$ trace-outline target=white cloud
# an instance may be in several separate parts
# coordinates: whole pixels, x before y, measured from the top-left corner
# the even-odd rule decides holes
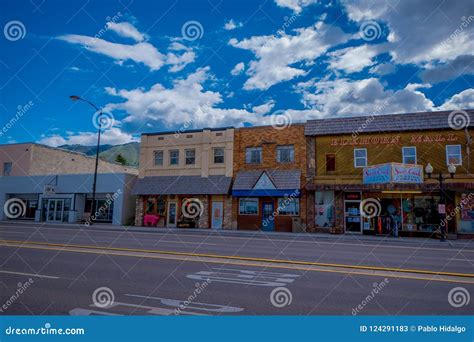
[[[449,99],[442,105],[441,104],[440,109],[445,110],[455,110],[470,109],[474,108],[474,89],[470,88],[463,91],[459,93],[454,95]]]
[[[233,30],[237,28],[241,27],[244,25],[240,22],[236,22],[232,19],[224,25],[224,29],[227,30]]]
[[[442,0],[425,0],[389,2],[380,2],[375,6],[372,0],[344,0],[343,3],[350,18],[358,22],[369,20],[376,20],[380,24],[386,24],[390,30],[389,43],[386,49],[397,63],[406,64],[410,63],[423,64],[433,60],[446,61],[467,54],[471,54],[474,49],[474,17],[468,17],[474,13],[474,3],[463,0],[446,1]]]
[[[57,38],[72,44],[81,45],[88,50],[114,59],[116,64],[123,65],[123,62],[129,60],[146,65],[153,71],[158,70],[165,65],[171,65],[169,72],[176,72],[181,70],[188,64],[194,62],[196,56],[192,49],[174,41],[168,48],[173,51],[184,51],[181,55],[171,52],[164,54],[158,51],[158,49],[148,42],[144,41],[147,37],[129,23],[110,23],[109,28],[123,36],[132,38],[136,40],[137,44],[129,44],[113,43],[100,38],[71,34],[60,36]]]
[[[329,54],[330,57],[332,57],[329,63],[331,68],[346,71],[344,72],[348,73],[358,72],[362,70],[366,67],[371,66],[375,64],[374,58],[379,54],[379,47],[372,45],[362,45],[355,47],[350,47],[335,51]]]
[[[71,132],[67,132],[66,136],[64,137],[58,134],[43,136],[38,142],[45,145],[56,147],[61,145],[70,144],[77,144],[89,146],[94,146],[97,142],[97,133],[93,132],[81,132],[75,133]],[[106,130],[101,134],[101,143],[106,144],[116,145],[128,143],[134,141],[138,141],[138,139],[129,134],[123,132],[120,128],[116,127],[111,128]]]
[[[289,8],[295,12],[296,13],[301,13],[304,7],[317,3],[317,0],[275,0],[275,2],[278,6],[283,7]]]
[[[276,103],[272,100],[271,100],[259,106],[256,106],[252,107],[252,111],[257,114],[259,114],[261,115],[269,113],[273,108],[275,104]]]
[[[244,71],[245,67],[245,64],[243,62],[239,62],[241,63],[236,64],[232,70],[231,69],[231,74],[235,76],[240,74]]]
[[[370,73],[375,74],[381,76],[387,75],[392,73],[396,70],[396,66],[394,64],[390,63],[382,63],[384,64],[380,64],[373,67],[369,70]]]
[[[474,55],[463,55],[459,56],[455,59],[442,64],[430,66],[429,65],[428,69],[422,72],[421,77],[424,82],[436,83],[456,78],[464,74],[474,74]]]
[[[250,111],[245,109],[227,108],[217,108],[223,101],[220,92],[205,90],[203,84],[212,77],[209,73],[209,67],[197,70],[183,79],[176,79],[171,87],[167,88],[160,84],[155,84],[148,90],[140,88],[130,90],[107,88],[107,93],[119,97],[124,101],[117,103],[109,103],[104,110],[111,111],[119,110],[127,112],[127,116],[122,122],[123,126],[140,132],[148,124],[154,126],[158,125],[171,129],[179,128],[186,123],[193,127],[215,127],[231,125],[239,126],[246,122],[254,124],[263,122],[265,118],[261,116],[265,108],[260,106]],[[270,108],[270,104],[265,105]]]
[[[312,64],[314,60],[326,52],[328,48],[338,44],[343,43],[349,39],[348,35],[344,34],[342,30],[337,27],[326,25],[320,21],[316,25],[306,28],[298,29],[294,30],[295,35],[289,35],[285,33],[278,37],[274,36],[256,36],[240,41],[232,38],[228,43],[234,47],[252,51],[257,59],[250,61],[247,73],[250,76],[244,84],[244,89],[250,90],[255,89],[264,90],[280,82],[287,81],[299,76],[305,75],[308,72],[300,66],[294,65],[298,63]]]
[[[107,23],[108,29],[109,29],[115,32],[119,35],[123,37],[126,37],[131,38],[137,42],[141,42],[145,40],[147,38],[145,34],[143,34],[136,29],[133,25],[127,22],[122,22],[118,23],[112,22]]]

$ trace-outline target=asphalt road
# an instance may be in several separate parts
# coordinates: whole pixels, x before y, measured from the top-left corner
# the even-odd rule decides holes
[[[67,229],[44,226],[38,229],[20,225],[0,225],[0,308],[0,314],[57,314],[61,315],[78,314],[126,314],[190,315],[201,314],[226,315],[322,315],[413,315],[463,315],[472,314],[474,306],[470,298],[474,291],[474,247],[469,244],[459,247],[395,243],[389,241],[323,240],[275,236],[259,238],[178,233],[139,233]],[[465,279],[457,277],[411,279],[401,272],[355,274],[332,268],[306,269],[295,269],[286,264],[271,264],[259,265],[247,262],[239,257],[246,257],[349,265],[387,268],[464,273]],[[148,250],[185,253],[181,256],[145,253],[133,255],[128,252]],[[217,256],[235,256],[238,260],[219,259],[195,256],[190,253],[209,254]],[[8,245],[5,241],[30,241],[55,245]],[[86,246],[81,249],[71,249],[63,244]],[[116,247],[115,252],[101,247]],[[17,296],[19,287],[25,289]]]

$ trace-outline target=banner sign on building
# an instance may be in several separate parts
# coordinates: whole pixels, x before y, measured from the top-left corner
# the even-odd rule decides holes
[[[423,169],[421,165],[417,165],[396,163],[385,163],[364,168],[363,175],[363,183],[366,184],[405,183],[418,184],[423,183]]]

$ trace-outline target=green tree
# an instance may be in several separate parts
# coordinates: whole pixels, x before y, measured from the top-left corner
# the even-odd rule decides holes
[[[116,157],[115,161],[118,163],[119,163],[123,165],[127,165],[127,160],[120,154],[119,153]]]

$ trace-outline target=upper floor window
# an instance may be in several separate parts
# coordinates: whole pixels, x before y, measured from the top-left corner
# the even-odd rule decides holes
[[[334,154],[326,154],[326,172],[334,172],[336,169],[336,155]]]
[[[185,164],[188,165],[194,165],[195,163],[195,149],[187,149],[189,150],[185,150]]]
[[[170,150],[169,153],[169,164],[172,165],[178,165],[179,163],[179,150]]]
[[[12,169],[12,162],[5,162],[3,166],[3,176],[10,176]]]
[[[354,167],[359,168],[366,167],[367,165],[367,149],[363,148],[358,148],[354,149]]]
[[[402,149],[402,153],[403,163],[406,164],[416,164],[417,162],[417,158],[416,147],[403,147]]]
[[[254,147],[250,148],[247,148],[246,151],[246,163],[249,164],[256,164],[261,163],[262,159],[262,148],[260,147]]]
[[[453,164],[456,165],[462,165],[462,156],[461,145],[447,145],[446,148],[446,161],[447,165]]]
[[[164,156],[163,151],[154,151],[154,164],[157,166],[162,166],[163,164],[163,158]]]
[[[294,162],[294,146],[292,145],[287,145],[283,146],[277,146],[277,161],[280,163],[289,163]]]
[[[224,163],[224,148],[215,148],[214,151],[214,163],[216,164],[220,164]]]

